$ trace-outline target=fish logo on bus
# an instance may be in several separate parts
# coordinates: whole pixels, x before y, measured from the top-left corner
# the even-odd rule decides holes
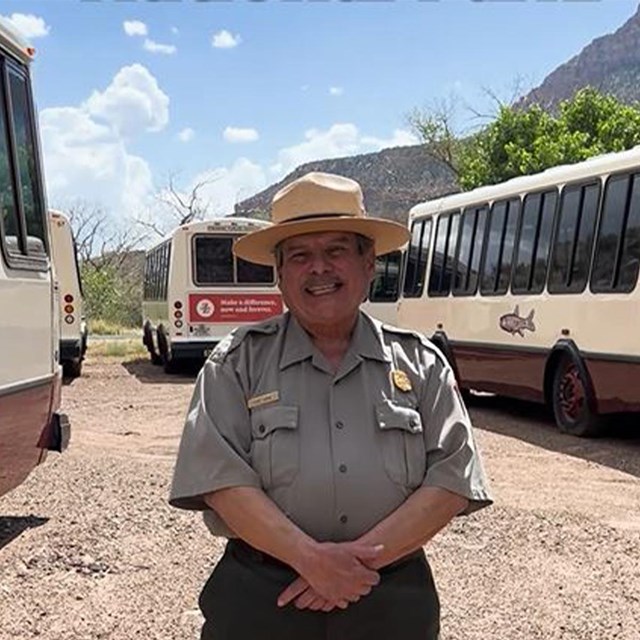
[[[513,335],[517,334],[524,338],[524,330],[526,329],[534,333],[536,329],[533,319],[535,311],[532,309],[530,313],[525,317],[520,316],[519,309],[519,305],[516,305],[513,312],[501,316],[499,320],[500,328]]]

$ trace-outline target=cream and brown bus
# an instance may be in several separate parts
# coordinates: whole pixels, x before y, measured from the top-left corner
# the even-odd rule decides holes
[[[637,331],[640,309],[639,269],[640,263],[640,146],[631,150],[599,156],[574,165],[559,166],[537,174],[419,204],[410,211],[411,239],[407,254],[402,296],[398,306],[398,325],[422,331],[439,345],[454,367],[460,387],[548,403],[561,430],[583,437],[602,433],[605,414],[640,411],[640,342]]]
[[[166,372],[174,372],[182,360],[204,360],[221,339],[237,326],[265,319],[282,312],[283,306],[273,267],[248,262],[234,256],[232,250],[233,244],[238,237],[269,224],[265,221],[233,217],[227,217],[207,221],[185,224],[175,229],[165,238],[146,252],[144,276],[143,311],[143,342],[150,354],[152,362],[163,365]]]
[[[61,369],[57,360],[58,334],[46,215],[46,208],[35,113],[31,91],[30,68],[33,51],[7,23],[0,19],[0,185],[0,495],[16,487],[45,456],[48,449],[62,450],[69,439],[69,423],[59,412],[61,393]]]

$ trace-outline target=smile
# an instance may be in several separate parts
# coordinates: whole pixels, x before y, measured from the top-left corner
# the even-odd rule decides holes
[[[342,285],[338,283],[331,283],[318,286],[314,286],[306,287],[305,290],[308,293],[313,296],[319,296],[328,295],[333,293],[339,289]]]

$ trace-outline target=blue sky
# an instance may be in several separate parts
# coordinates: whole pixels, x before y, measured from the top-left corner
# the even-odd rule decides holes
[[[115,217],[148,218],[156,215],[155,197],[173,174],[176,185],[187,192],[199,181],[211,181],[202,192],[214,216],[232,212],[233,204],[274,183],[298,165],[311,160],[351,155],[416,142],[406,122],[409,111],[455,95],[479,111],[490,111],[484,87],[507,99],[518,77],[530,89],[595,38],[617,30],[638,9],[638,0],[422,0],[342,2],[305,1],[85,0],[1,0],[0,14],[13,20],[38,50],[33,69],[35,96],[39,112],[49,203],[62,208],[79,199],[110,211]],[[473,125],[468,111],[460,110],[457,123],[461,130]]]

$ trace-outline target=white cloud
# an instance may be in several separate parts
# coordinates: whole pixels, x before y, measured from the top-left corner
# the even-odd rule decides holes
[[[385,139],[361,135],[356,125],[349,123],[338,123],[323,131],[315,129],[311,129],[304,133],[305,140],[298,144],[281,149],[278,154],[277,162],[270,167],[271,174],[278,178],[288,173],[298,166],[307,162],[324,159],[348,156],[377,151],[384,148],[414,144],[419,141],[409,132],[401,130],[396,130],[391,138]]]
[[[211,218],[224,216],[233,213],[235,204],[251,196],[267,187],[267,180],[264,170],[258,165],[243,157],[236,160],[231,166],[211,168],[197,174],[186,184],[184,189],[178,189],[178,194],[186,200],[192,192],[196,185],[202,185],[198,190],[198,196],[201,204],[207,207],[207,217]],[[158,215],[157,206],[153,214]],[[162,191],[157,195],[162,199]]]
[[[171,31],[174,35],[178,35],[179,33],[179,29],[177,27],[173,26],[171,27]]]
[[[344,91],[345,90],[341,87],[333,86],[329,88],[329,94],[333,96],[339,96],[343,95]]]
[[[106,121],[125,137],[147,131],[159,131],[166,126],[169,120],[169,97],[160,89],[154,76],[143,66],[137,63],[120,69],[109,86],[102,92],[94,91],[83,106],[92,117]]]
[[[374,150],[379,150],[385,148],[389,148],[401,146],[406,146],[418,144],[420,141],[416,135],[409,131],[400,129],[396,129],[393,133],[392,137],[387,139],[378,138],[370,136],[362,136],[362,144],[369,146]]]
[[[235,35],[235,36],[226,30],[222,30],[212,35],[212,46],[215,48],[233,48],[239,45],[241,41],[240,35]]]
[[[9,22],[27,39],[32,39],[47,36],[51,28],[46,24],[44,19],[32,14],[13,13],[9,16],[1,16]]]
[[[244,143],[256,141],[259,137],[258,131],[252,128],[239,128],[227,126],[223,133],[223,137],[227,142],[236,143]]]
[[[125,143],[115,130],[107,125],[97,123],[85,109],[73,107],[43,109],[40,115],[40,123],[48,198],[52,205],[63,206],[69,202],[84,200],[120,214],[127,213],[133,215],[144,207],[147,199],[152,190],[152,178],[150,168],[144,159],[128,153]]]
[[[181,130],[178,134],[178,139],[182,142],[187,142],[191,141],[194,137],[195,133],[192,128],[187,127]]]
[[[124,21],[123,26],[124,32],[129,36],[145,36],[148,34],[148,30],[146,24],[142,22],[137,20],[131,21]]]
[[[143,45],[144,49],[152,53],[159,53],[169,55],[176,53],[177,49],[175,45],[171,45],[158,43],[148,38],[146,38]]]

